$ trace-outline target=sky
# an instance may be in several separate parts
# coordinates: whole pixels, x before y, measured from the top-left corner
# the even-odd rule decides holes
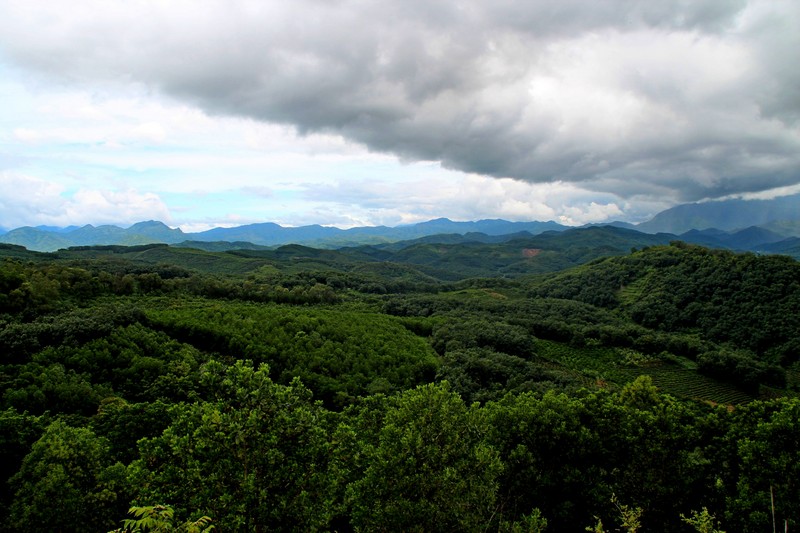
[[[458,219],[552,220],[571,225],[618,220],[640,222],[675,204],[734,197],[763,198],[800,192],[800,3],[795,0],[473,0],[70,0],[0,0],[0,227],[130,224],[151,218],[188,231],[268,221],[287,226],[318,224],[342,227],[407,224],[443,217]]]

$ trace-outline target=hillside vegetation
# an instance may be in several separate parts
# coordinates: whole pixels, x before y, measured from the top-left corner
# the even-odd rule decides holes
[[[673,246],[650,249],[619,258],[610,258],[554,277],[532,289],[536,296],[576,300],[614,311],[637,324],[656,331],[692,335],[715,344],[711,350],[699,346],[687,347],[687,354],[697,360],[701,372],[733,380],[746,387],[766,383],[780,387],[785,385],[785,368],[797,365],[800,351],[800,265],[790,258],[779,256],[736,255],[730,252],[677,244]]]
[[[221,531],[585,531],[601,522],[610,530],[623,526],[627,512],[638,513],[642,531],[697,531],[698,517],[715,517],[726,531],[768,531],[773,515],[792,530],[800,526],[800,441],[796,438],[800,410],[800,264],[790,258],[715,251],[612,228],[595,228],[524,238],[475,243],[410,242],[405,245],[319,250],[300,246],[216,252],[162,245],[82,247],[43,255],[13,246],[0,246],[0,417],[1,531],[110,531],[127,517],[148,516],[165,524],[210,523]]]

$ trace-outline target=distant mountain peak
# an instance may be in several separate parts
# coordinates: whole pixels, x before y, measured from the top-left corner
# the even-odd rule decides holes
[[[782,221],[800,221],[800,193],[767,200],[749,200],[737,199],[713,201],[701,203],[682,204],[661,212],[648,221],[636,225],[637,230],[649,233],[665,232],[677,234],[682,234],[693,229],[702,230],[716,228],[726,231],[736,231],[753,226],[760,226]]]
[[[153,226],[162,227],[169,227],[161,221],[153,220],[148,220],[146,221],[142,221],[132,224],[128,229],[140,227],[149,227]]]

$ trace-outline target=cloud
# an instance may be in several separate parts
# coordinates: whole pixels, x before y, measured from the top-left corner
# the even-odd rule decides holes
[[[98,190],[78,190],[66,203],[64,207],[64,217],[69,220],[79,220],[82,213],[91,213],[91,220],[102,222],[132,223],[144,220],[159,220],[170,224],[171,217],[169,211],[164,203],[156,194],[148,192],[142,193],[132,189],[118,191]]]
[[[272,198],[274,195],[274,191],[272,188],[260,186],[250,186],[241,188],[241,192],[249,196],[253,196],[263,198]]]
[[[307,183],[304,198],[316,206],[314,210],[303,215],[308,223],[324,220],[340,226],[367,225],[393,225],[419,222],[442,216],[457,220],[476,220],[490,216],[514,221],[551,220],[570,225],[612,221],[621,218],[624,212],[633,220],[642,220],[668,205],[656,202],[642,202],[635,208],[611,194],[599,194],[587,191],[569,183],[534,184],[506,178],[497,179],[479,175],[450,176],[436,182],[424,178],[397,183],[379,180],[331,184]]]
[[[143,220],[155,219],[169,223],[171,216],[164,202],[154,193],[141,193],[133,189],[121,190],[104,190],[82,189],[70,194],[59,184],[34,177],[10,172],[0,172],[0,227],[11,228],[23,225],[55,225],[60,226],[90,224],[130,224]]]
[[[139,138],[154,143],[161,143],[166,139],[167,133],[164,127],[160,124],[156,122],[149,122],[140,124],[133,129],[131,133],[134,138]]]
[[[209,0],[205,2],[134,0],[123,4],[91,1],[71,2],[68,8],[45,0],[1,0],[0,47],[18,65],[65,82],[108,90],[138,84],[209,112],[292,126],[300,133],[347,140],[412,161],[439,161],[449,169],[534,183],[574,183],[587,190],[623,197],[684,201],[761,191],[800,183],[800,71],[792,60],[800,44],[800,4],[791,0],[685,2],[680,0],[587,2],[574,0],[432,2],[417,0],[364,2],[359,0],[274,2]],[[132,127],[153,140],[164,140],[169,131],[144,122]]]

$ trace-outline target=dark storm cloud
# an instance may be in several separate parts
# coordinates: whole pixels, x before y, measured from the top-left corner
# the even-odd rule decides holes
[[[209,2],[79,2],[66,5],[42,2],[0,2],[6,15],[0,25],[2,50],[17,63],[75,83],[140,83],[213,112],[293,125],[301,132],[331,132],[409,160],[436,160],[453,169],[532,182],[567,181],[595,191],[689,200],[770,189],[800,182],[800,60],[800,4],[795,2],[677,1],[501,1],[490,2],[373,1]]]

